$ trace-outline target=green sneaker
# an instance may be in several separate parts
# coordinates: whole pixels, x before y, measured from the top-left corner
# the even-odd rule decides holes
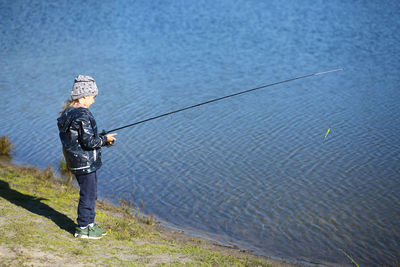
[[[95,224],[94,225],[92,228],[97,232],[101,234],[102,236],[107,235],[107,231],[101,228],[99,225]]]
[[[76,227],[74,236],[80,238],[95,239],[99,239],[103,237],[103,235],[93,227],[88,226],[87,228],[81,229],[80,227]]]

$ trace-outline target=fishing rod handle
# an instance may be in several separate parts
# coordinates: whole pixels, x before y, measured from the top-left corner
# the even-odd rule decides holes
[[[106,147],[110,147],[114,145],[115,141],[111,141],[113,142],[106,142]],[[106,132],[103,128],[103,130],[100,134],[101,136],[105,136],[109,133],[107,132]]]

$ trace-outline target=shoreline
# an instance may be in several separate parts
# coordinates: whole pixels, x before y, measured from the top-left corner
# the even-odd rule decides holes
[[[295,263],[281,259],[276,259],[256,254],[236,246],[225,246],[217,241],[191,234],[183,230],[173,229],[142,214],[127,203],[123,203],[119,206],[109,204],[105,201],[97,201],[96,214],[96,221],[108,229],[108,235],[99,240],[84,240],[75,238],[72,234],[79,192],[77,188],[62,184],[59,177],[55,177],[53,172],[49,169],[43,170],[27,165],[20,166],[11,161],[6,162],[3,157],[0,161],[0,208],[4,215],[0,222],[2,230],[0,241],[0,259],[11,266],[23,264],[36,266],[42,265],[48,260],[50,264],[53,260],[54,265],[78,265],[83,263],[77,259],[69,260],[61,256],[64,250],[73,255],[83,255],[85,259],[101,265],[146,266],[180,265],[233,266],[303,266],[304,263]],[[103,247],[103,252],[109,250],[108,246],[114,247],[108,256],[94,260],[92,256],[98,256],[96,247]],[[33,226],[32,231],[21,231],[19,226],[22,216],[25,220],[23,225]],[[55,236],[65,240],[65,244],[54,243]],[[90,255],[81,250],[82,245],[90,250]],[[49,210],[50,215],[40,210],[40,206],[45,210]],[[136,255],[132,259],[126,260],[131,254]],[[47,228],[54,229],[48,233]],[[20,239],[21,234],[26,238]],[[52,245],[41,245],[43,243]],[[38,211],[35,206],[39,206]]]

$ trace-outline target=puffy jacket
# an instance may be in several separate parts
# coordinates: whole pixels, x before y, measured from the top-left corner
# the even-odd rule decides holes
[[[98,135],[96,122],[89,109],[80,107],[78,108],[72,108],[68,109],[57,119],[60,139],[63,147],[63,151],[66,161],[68,169],[73,173],[79,175],[93,172],[100,168],[102,164],[101,159],[101,147],[107,145],[107,140],[106,136]]]

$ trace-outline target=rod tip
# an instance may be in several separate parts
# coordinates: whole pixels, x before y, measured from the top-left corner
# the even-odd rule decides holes
[[[320,75],[333,72],[342,71],[345,69],[343,68],[337,68],[339,69],[335,69],[327,71],[317,73],[314,75]]]

